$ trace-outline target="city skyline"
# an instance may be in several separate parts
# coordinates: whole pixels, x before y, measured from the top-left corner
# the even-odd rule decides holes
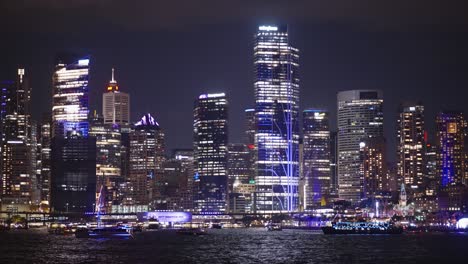
[[[412,263],[463,263],[468,231],[468,17],[463,1],[425,0],[402,1],[386,0],[279,1],[275,0],[228,1],[212,0],[78,0],[0,1],[0,37],[0,246],[0,263],[111,263]]]
[[[109,69],[115,67],[119,82],[125,91],[133,94],[132,101],[134,105],[131,120],[138,120],[139,116],[146,112],[154,113],[157,118],[168,130],[168,149],[190,147],[190,134],[183,132],[190,128],[191,111],[189,103],[200,93],[222,90],[235,102],[230,109],[231,122],[230,133],[234,142],[241,142],[243,120],[239,113],[253,104],[252,93],[251,53],[252,39],[257,21],[237,24],[207,25],[199,28],[189,27],[173,31],[155,32],[124,32],[116,35],[110,27],[109,33],[95,34],[90,32],[84,40],[71,37],[62,37],[60,41],[52,41],[46,45],[42,44],[46,38],[54,39],[53,35],[37,32],[24,38],[37,38],[37,47],[19,43],[21,48],[15,49],[4,43],[6,50],[15,50],[12,54],[4,53],[7,63],[0,66],[1,79],[6,79],[14,73],[17,64],[23,64],[30,75],[33,89],[33,118],[39,120],[42,112],[49,110],[44,104],[51,101],[48,95],[51,85],[49,76],[55,55],[64,50],[91,55],[93,59],[90,74],[90,110],[102,109],[99,96],[109,79]],[[431,140],[435,140],[435,126],[433,121],[438,111],[451,108],[467,110],[462,97],[454,94],[466,93],[463,88],[468,84],[467,71],[468,52],[458,48],[468,40],[448,30],[439,29],[428,33],[416,30],[410,32],[360,29],[349,25],[326,26],[285,19],[290,24],[292,40],[302,52],[301,60],[302,92],[301,108],[318,107],[330,111],[330,124],[332,129],[336,128],[336,104],[334,97],[338,91],[356,89],[383,89],[386,103],[384,112],[390,122],[385,123],[385,133],[390,146],[387,150],[389,160],[396,161],[394,132],[397,109],[400,100],[421,100],[426,107],[425,118]],[[177,43],[182,38],[191,38],[194,44],[183,48]],[[171,50],[177,60],[170,60],[158,50]],[[183,122],[174,123],[168,115],[169,111]],[[180,76],[174,71],[165,71],[178,68],[187,74]],[[225,53],[217,48],[218,44],[226,47],[229,52]],[[195,65],[206,66],[207,71],[196,69]],[[180,103],[181,108],[173,109],[174,102]],[[117,40],[109,43],[102,40],[112,38]],[[109,53],[110,48],[118,50],[117,54]],[[188,95],[183,98],[177,97],[180,92]],[[340,44],[345,39],[350,41],[348,45]],[[387,50],[388,55],[381,52],[382,48]],[[14,54],[18,50],[24,50],[21,54]],[[184,64],[173,64],[181,60]],[[203,37],[194,39],[197,34]],[[41,53],[34,52],[39,48]]]

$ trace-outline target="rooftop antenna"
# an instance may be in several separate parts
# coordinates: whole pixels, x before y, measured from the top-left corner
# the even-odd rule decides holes
[[[114,78],[114,68],[112,68],[112,78],[110,82],[112,83],[116,83],[116,80]]]

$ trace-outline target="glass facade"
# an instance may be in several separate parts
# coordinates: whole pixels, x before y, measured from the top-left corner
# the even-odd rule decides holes
[[[112,205],[119,205],[122,199],[122,195],[120,186],[124,183],[124,178],[121,174],[122,153],[121,136],[119,125],[108,124],[104,124],[102,118],[95,117],[91,124],[89,135],[96,139],[96,170],[97,184],[96,189],[98,193],[103,186],[104,196],[104,210],[110,210]]]
[[[134,130],[129,133],[129,172],[130,192],[126,198],[127,205],[149,205],[153,207],[156,177],[160,177],[162,173],[162,166],[165,159],[164,153],[165,149],[164,134],[160,127],[151,114],[145,114],[140,121],[135,124]]]
[[[96,140],[92,137],[84,137],[75,131],[70,131],[66,138],[56,137],[52,140],[51,165],[52,176],[51,179],[51,205],[54,211],[65,212],[90,212],[94,211],[94,205],[96,201]]]
[[[3,203],[30,204],[33,193],[33,182],[35,179],[35,159],[34,155],[36,146],[32,146],[31,129],[31,114],[30,110],[31,90],[24,69],[20,68],[17,73],[16,82],[1,82],[1,116],[1,121],[0,125],[1,135],[1,150],[2,154],[1,161],[1,194]]]
[[[397,123],[397,139],[398,175],[411,191],[410,193],[422,191],[424,167],[424,163],[423,161],[425,141],[424,120],[424,106],[420,104],[405,104],[400,107],[399,117]]]
[[[227,147],[228,139],[228,102],[224,93],[213,93],[211,94],[201,94],[195,103],[194,114],[194,124],[193,122],[194,135],[195,184],[196,186],[194,204],[196,212],[203,213],[222,213],[226,212],[228,187],[227,160],[228,151]]]
[[[337,97],[338,101],[338,170],[339,192],[339,198],[357,203],[364,197],[364,179],[361,170],[361,166],[362,162],[360,153],[360,149],[365,141],[370,138],[379,138],[383,137],[383,99],[381,91],[373,90],[353,90],[347,91],[339,92]]]
[[[329,115],[327,111],[315,109],[308,109],[303,111],[303,176],[305,181],[304,184],[304,209],[308,210],[326,202],[330,193],[331,176],[330,167],[330,140],[329,119]]]
[[[290,45],[286,26],[260,26],[254,38],[254,77],[255,99],[256,103],[255,112],[257,127],[255,137],[255,142],[258,154],[256,159],[257,173],[255,181],[256,185],[256,212],[263,213],[293,212],[298,210],[299,200],[298,190],[299,176],[299,124],[298,120],[299,100],[299,51]]]
[[[467,125],[465,118],[462,112],[452,112],[446,111],[438,114],[436,118],[436,122],[437,158],[437,165],[441,181],[441,187],[445,187],[449,185],[460,184],[466,184],[465,173],[466,167],[464,158],[465,136]]]
[[[60,60],[56,66],[53,78],[52,118],[53,126],[53,136],[59,136],[66,137],[69,131],[75,130],[85,137],[88,135],[89,125],[88,121],[89,107],[88,89],[89,73],[89,65],[90,61],[89,57],[85,57],[76,61],[70,61]]]

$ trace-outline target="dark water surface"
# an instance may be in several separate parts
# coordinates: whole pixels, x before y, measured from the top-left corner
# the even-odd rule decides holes
[[[145,232],[136,234],[135,239],[123,240],[106,240],[78,239],[73,236],[60,236],[48,235],[44,230],[14,231],[0,233],[0,263],[158,263],[278,263],[468,263],[468,234],[445,234],[385,235],[324,235],[320,232],[300,230],[284,230],[280,232],[269,232],[262,229],[225,229],[221,230],[208,230],[208,235],[196,237],[180,235],[172,231]]]

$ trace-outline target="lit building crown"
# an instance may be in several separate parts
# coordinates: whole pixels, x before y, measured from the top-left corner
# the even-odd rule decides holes
[[[114,78],[114,68],[112,68],[112,78],[109,83],[107,89],[108,92],[116,92],[120,89],[119,88],[117,84],[117,82]]]

